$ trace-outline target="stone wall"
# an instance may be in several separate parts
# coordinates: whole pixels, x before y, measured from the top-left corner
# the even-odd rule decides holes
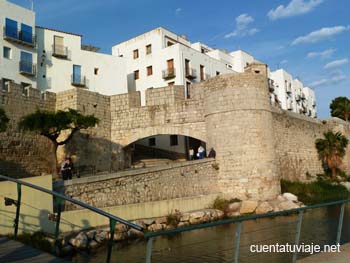
[[[55,104],[55,94],[47,92],[41,93],[37,89],[27,88],[24,90],[17,84],[11,83],[8,91],[0,91],[0,105],[5,111],[10,120],[9,126],[6,132],[0,133],[0,174],[16,177],[25,177],[50,173],[54,172],[54,156],[52,152],[52,147],[51,142],[42,136],[31,133],[21,133],[18,128],[18,123],[22,117],[33,112],[37,109],[54,110]]]
[[[71,182],[66,182],[63,190],[64,194],[97,207],[108,207],[113,206],[165,200],[203,195],[209,195],[218,193],[217,181],[218,169],[214,160],[209,159],[195,161],[188,163],[175,164],[168,166],[127,171],[96,177],[91,177],[71,180]],[[67,204],[65,208],[67,210],[76,209],[73,205]]]

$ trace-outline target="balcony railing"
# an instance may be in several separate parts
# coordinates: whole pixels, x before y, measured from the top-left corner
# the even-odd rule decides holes
[[[69,55],[68,48],[68,47],[61,45],[56,44],[52,45],[52,47],[53,52],[52,55],[55,57],[59,58],[68,59],[68,53]]]
[[[36,64],[33,64],[32,61],[29,61],[23,60],[19,62],[19,70],[21,74],[31,76],[35,76],[36,74]]]
[[[171,79],[176,77],[176,72],[175,68],[170,68],[162,71],[162,75],[163,79]]]
[[[268,79],[269,90],[270,92],[274,92],[275,89],[274,80],[270,79]]]
[[[80,87],[87,87],[87,82],[88,82],[85,76],[77,75],[72,74],[71,77],[71,83],[73,86]]]
[[[10,41],[20,44],[25,45],[23,46],[35,47],[36,43],[36,36],[28,32],[23,31],[16,29],[18,28],[10,27],[7,26],[3,28],[3,33],[4,39]]]
[[[185,74],[186,78],[190,79],[194,79],[197,78],[197,71],[195,69],[191,68],[185,68]]]

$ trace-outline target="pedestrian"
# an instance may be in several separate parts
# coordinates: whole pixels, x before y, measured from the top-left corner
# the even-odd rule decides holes
[[[214,158],[215,160],[216,156],[216,151],[212,148],[211,148],[208,155],[208,158]]]
[[[68,163],[67,170],[67,179],[71,180],[74,172],[74,165],[70,156],[68,159],[67,165]]]
[[[65,157],[61,165],[61,175],[63,180],[67,180],[67,176],[68,164],[68,159],[69,158]]]
[[[198,149],[197,155],[198,157],[198,159],[203,159],[204,158],[204,154],[205,150],[203,146],[201,144]]]
[[[190,161],[194,159],[194,149],[191,147],[189,150],[189,159]]]

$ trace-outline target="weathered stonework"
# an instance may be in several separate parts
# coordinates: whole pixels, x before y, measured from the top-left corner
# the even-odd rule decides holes
[[[72,155],[76,165],[92,165],[99,171],[119,171],[130,165],[129,145],[138,140],[150,136],[161,134],[175,134],[193,137],[207,143],[207,148],[214,147],[217,153],[216,159],[219,169],[215,178],[215,187],[228,198],[235,197],[242,199],[271,199],[280,193],[279,179],[306,180],[313,179],[322,169],[315,147],[315,139],[322,137],[322,133],[328,130],[340,131],[350,139],[350,124],[335,118],[326,121],[326,125],[321,121],[276,109],[269,104],[269,98],[266,65],[254,63],[247,68],[245,73],[218,76],[192,86],[190,99],[184,99],[183,87],[178,86],[150,89],[146,92],[146,106],[141,106],[139,92],[111,96],[107,96],[77,88],[56,94],[46,93],[43,100],[35,89],[30,91],[28,96],[23,96],[18,86],[11,88],[10,92],[1,94],[5,98],[3,106],[12,120],[10,131],[0,135],[1,145],[0,156],[2,164],[6,162],[18,163],[28,174],[39,174],[50,171],[49,142],[40,136],[18,133],[14,126],[21,116],[34,111],[37,107],[51,110],[71,108],[76,109],[85,114],[95,114],[100,120],[98,126],[77,134],[69,145],[60,150],[60,159],[65,155]],[[350,146],[344,160],[344,168],[350,172]],[[21,172],[8,170],[4,164],[1,173],[14,174]],[[178,188],[173,194],[180,197],[188,196]],[[137,175],[133,180],[128,181],[130,189],[137,184]],[[148,198],[146,191],[137,190],[143,198]],[[174,182],[167,182],[162,182],[165,186]],[[204,188],[197,192],[206,193]],[[199,180],[204,177],[195,177]],[[173,198],[170,196],[161,198]]]

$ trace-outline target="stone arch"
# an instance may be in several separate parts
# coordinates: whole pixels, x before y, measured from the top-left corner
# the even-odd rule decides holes
[[[130,131],[129,132],[127,136],[126,135],[120,144],[124,147],[130,145],[130,144],[139,140],[145,138],[152,136],[159,135],[170,134],[186,136],[194,138],[204,142],[207,142],[206,134],[205,132],[205,128],[201,129],[196,129],[192,127],[176,126],[156,126],[151,127],[148,127],[144,128],[134,129]]]

